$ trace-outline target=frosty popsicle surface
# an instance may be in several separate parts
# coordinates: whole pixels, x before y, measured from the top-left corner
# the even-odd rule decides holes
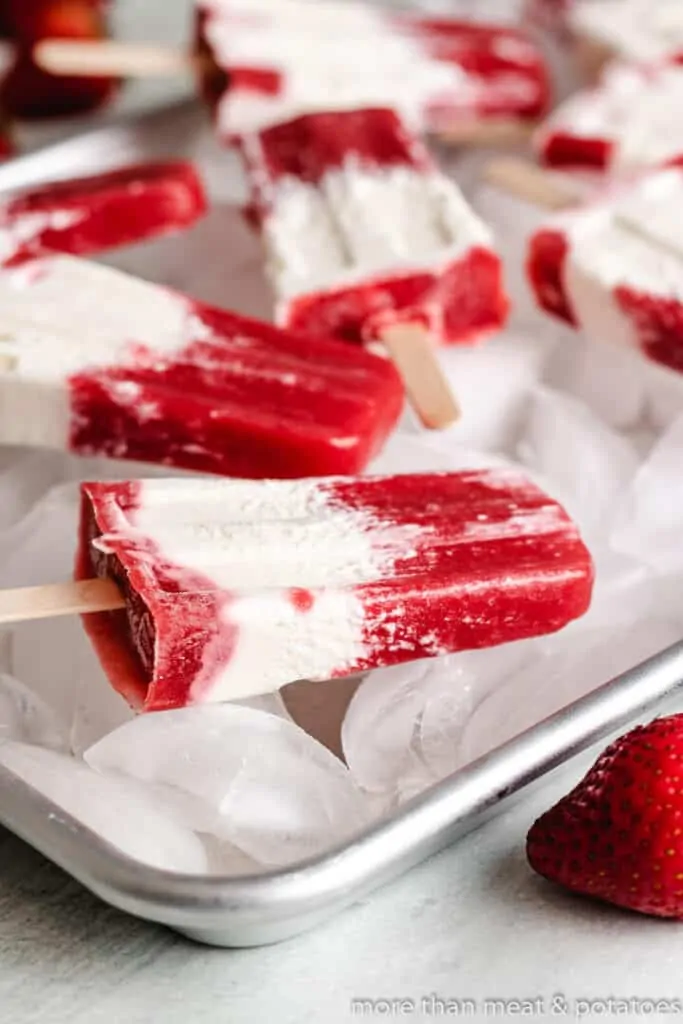
[[[4,314],[0,344],[0,441],[6,444],[46,446],[83,454],[144,461],[211,473],[253,477],[287,477],[356,472],[377,452],[401,412],[404,391],[394,368],[386,359],[323,339],[311,339],[199,303],[183,295],[75,257],[54,256],[0,271],[0,306]]]
[[[503,287],[501,263],[488,228],[470,208],[455,184],[437,169],[424,146],[391,109],[366,109],[307,115],[241,138],[240,145],[251,191],[251,210],[260,227],[266,248],[267,269],[277,297],[277,322],[310,333],[331,335],[349,342],[377,341],[388,327],[398,323],[422,324],[436,343],[453,344],[471,342],[502,327],[508,313],[508,300]]]
[[[77,578],[110,577],[125,595],[126,609],[86,616],[84,623],[113,685],[134,705],[151,710],[233,699],[273,690],[299,678],[320,680],[416,658],[493,645],[555,631],[587,610],[594,577],[590,555],[563,509],[515,471],[474,472],[346,480],[337,478],[291,482],[161,481],[84,485]]]
[[[548,72],[536,47],[514,28],[447,18],[434,19],[392,14],[371,5],[330,0],[198,0],[199,50],[230,80],[227,89],[220,75],[208,75],[207,90],[215,105],[217,128],[221,137],[257,130],[304,113],[372,106],[393,106],[415,131],[444,132],[462,122],[504,118],[522,121],[539,117],[548,106],[550,91]]]
[[[683,255],[681,218],[683,214],[683,170],[674,167],[650,173],[627,186],[612,188],[591,204],[553,217],[534,234],[530,242],[528,258],[529,279],[540,307],[582,329],[588,337],[637,350],[655,362],[683,373]]]
[[[55,252],[84,255],[142,241],[148,238],[189,227],[206,212],[206,197],[197,169],[187,162],[165,162],[127,166],[98,175],[49,183],[34,189],[0,198],[0,264],[7,266]]]

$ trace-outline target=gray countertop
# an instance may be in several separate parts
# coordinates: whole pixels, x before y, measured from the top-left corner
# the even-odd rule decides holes
[[[137,921],[107,907],[14,837],[0,831],[0,1005],[3,1019],[16,1024],[101,1024],[125,1020],[131,1024],[269,1021],[286,1024],[390,1016],[423,1022],[445,1014],[437,1000],[450,1001],[473,1019],[512,1019],[519,1014],[515,1000],[538,1011],[526,1019],[598,1019],[599,1004],[591,1017],[583,1000],[633,999],[633,1014],[619,1019],[672,1019],[671,1015],[656,1017],[636,1000],[683,998],[680,970],[683,930],[674,924],[642,918],[582,901],[552,888],[532,875],[524,860],[524,834],[530,822],[578,775],[576,764],[446,852],[312,932],[276,946],[250,950],[221,950],[199,947],[165,929]],[[375,1012],[354,1010],[353,999],[376,1000]],[[558,1013],[557,996],[566,1002],[569,1014]],[[394,1000],[393,1014],[385,1013],[384,1000]]]

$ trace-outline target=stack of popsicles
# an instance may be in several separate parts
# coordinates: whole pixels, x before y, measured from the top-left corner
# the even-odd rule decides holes
[[[528,126],[547,110],[550,98],[549,75],[541,53],[525,35],[514,28],[451,18],[434,19],[388,12],[355,0],[197,0],[197,33],[193,53],[168,52],[158,47],[43,40],[34,56],[46,70],[64,75],[161,74],[191,69],[200,78],[204,92],[215,109],[220,137],[258,130],[303,113],[391,105],[416,132],[436,132],[452,140],[517,138],[528,133]]]
[[[188,226],[205,211],[202,187],[191,167],[175,164],[132,169],[14,197],[0,209],[0,290],[5,326],[0,344],[0,432],[4,440],[140,460],[239,479],[140,481],[84,485],[76,583],[0,594],[0,622],[80,611],[112,684],[136,707],[153,710],[264,693],[301,678],[321,680],[420,657],[499,644],[558,630],[589,607],[593,577],[591,557],[563,509],[518,473],[492,471],[353,479],[379,450],[403,409],[404,388],[429,427],[448,424],[457,414],[435,357],[439,346],[474,342],[503,326],[508,309],[501,264],[490,233],[414,133],[475,116],[536,117],[547,100],[547,82],[534,50],[515,32],[383,15],[356,4],[227,0],[200,4],[201,46],[231,77],[231,89],[218,102],[219,127],[240,147],[251,193],[249,214],[262,235],[276,302],[275,327],[215,308],[82,259],[102,249]],[[293,59],[304,25],[313,37],[303,71]],[[305,83],[315,81],[314,100],[303,113]],[[359,61],[348,65],[350,38]]]
[[[400,382],[390,363],[359,348],[353,350],[327,339],[313,339],[202,305],[189,298],[65,253],[83,255],[187,226],[205,211],[204,190],[193,168],[183,163],[130,168],[90,179],[62,183],[8,200],[0,210],[0,293],[4,317],[0,353],[0,413],[4,442],[46,445],[83,453],[158,462],[171,466],[241,476],[303,476],[310,473],[357,472],[376,453],[399,416],[403,402]]]

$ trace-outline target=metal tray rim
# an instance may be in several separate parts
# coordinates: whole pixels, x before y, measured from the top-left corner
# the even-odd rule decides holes
[[[138,864],[72,818],[7,769],[0,768],[0,822],[36,848],[104,900],[122,910],[167,925],[209,944],[233,946],[259,945],[277,941],[303,931],[444,848],[536,780],[683,688],[683,644],[682,640],[554,714],[449,777],[361,833],[320,856],[280,870],[235,877],[182,875]]]

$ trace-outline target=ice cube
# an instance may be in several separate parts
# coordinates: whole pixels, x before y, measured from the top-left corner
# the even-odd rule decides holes
[[[59,454],[47,451],[10,448],[3,451],[0,466],[0,531],[7,530],[19,522],[30,513],[33,507],[54,485],[58,484],[62,477],[63,462]]]
[[[600,629],[583,634],[579,644],[573,636],[559,634],[555,637],[534,641],[534,658],[499,687],[493,690],[477,709],[464,732],[455,766],[464,765],[511,739],[551,714],[655,654],[680,638],[680,626],[670,621],[650,619],[612,630]]]
[[[608,544],[593,545],[591,552],[595,566],[596,576],[590,608],[585,615],[569,624],[561,634],[567,636],[602,628],[611,629],[658,617],[666,616],[675,621],[678,608],[683,617],[683,605],[672,604],[668,593],[669,587],[652,569],[641,561],[612,549]]]
[[[0,531],[0,586],[5,587],[36,585],[63,580],[71,575],[76,544],[76,532],[78,501],[78,490],[71,484],[55,486],[48,491],[26,516],[9,528]]]
[[[613,547],[617,550],[645,562],[661,574],[680,574],[683,570],[683,474],[681,470],[681,453],[683,449],[683,416],[680,416],[660,438],[636,474],[615,515],[611,539]]]
[[[53,710],[22,682],[4,673],[0,677],[0,740],[14,740],[57,750],[68,750],[68,738],[66,729]]]
[[[440,350],[440,360],[462,410],[462,418],[450,433],[458,444],[488,450],[511,451],[523,421],[528,392],[540,379],[547,354],[547,347],[541,338],[509,332],[482,345],[468,346],[454,346]]]
[[[50,706],[57,709],[68,731],[70,748],[74,754],[80,754],[97,740],[133,717],[134,713],[122,697],[113,690],[84,631],[78,616],[23,623],[15,628],[13,650],[13,673]]]
[[[456,750],[461,732],[475,705],[501,676],[514,670],[524,652],[522,644],[510,644],[496,649],[469,652],[433,659],[422,660],[370,673],[362,683],[351,702],[342,727],[342,739],[344,754],[354,779],[366,791],[384,796],[387,803],[419,791],[449,771],[444,767],[452,750]]]
[[[683,414],[683,377],[679,372],[672,370],[648,360],[643,367],[644,384],[646,392],[646,413],[647,419],[658,432],[665,431],[677,418]]]
[[[443,659],[438,661],[422,660],[372,672],[365,678],[351,700],[342,725],[342,749],[353,778],[362,789],[371,793],[383,795],[389,802],[397,797],[400,780],[405,777],[424,774],[424,767],[416,748],[416,728],[424,702],[422,688],[426,678]]]
[[[209,865],[202,841],[186,827],[172,809],[161,804],[157,792],[131,780],[94,771],[86,765],[61,753],[13,742],[0,743],[0,765],[14,773],[75,819],[132,859],[158,869],[193,874],[205,874]]]
[[[289,863],[316,853],[362,827],[368,819],[367,805],[345,766],[327,750],[288,720],[242,706],[224,704],[157,713],[140,717],[112,732],[85,753],[86,762],[100,770],[113,770],[144,781],[162,784],[195,796],[213,811],[211,819],[202,830],[227,840],[260,863],[273,865]]]
[[[587,405],[598,418],[614,429],[634,429],[646,416],[647,392],[647,367],[639,354],[631,350],[587,339],[573,331],[563,344],[556,348],[549,365],[547,379],[549,384],[561,389]]]
[[[255,875],[263,872],[266,868],[238,847],[214,835],[199,831],[199,836],[205,848],[207,859],[207,870],[209,874],[216,876],[231,877],[249,875]]]
[[[618,501],[635,475],[638,465],[638,455],[631,444],[604,424],[583,404],[570,396],[545,388],[537,388],[530,397],[527,420],[519,448],[519,455],[523,463],[535,473],[542,475],[545,486],[555,498],[561,502],[589,539],[604,534],[609,519]]]
[[[511,461],[498,454],[467,447],[460,444],[459,425],[442,431],[422,431],[418,433],[399,431],[393,434],[380,454],[367,469],[370,474],[410,473],[455,471],[476,468],[506,468],[512,465]]]
[[[292,719],[291,718],[282,696],[279,692],[275,693],[258,695],[250,698],[232,702],[235,705],[241,706],[288,719]]]

